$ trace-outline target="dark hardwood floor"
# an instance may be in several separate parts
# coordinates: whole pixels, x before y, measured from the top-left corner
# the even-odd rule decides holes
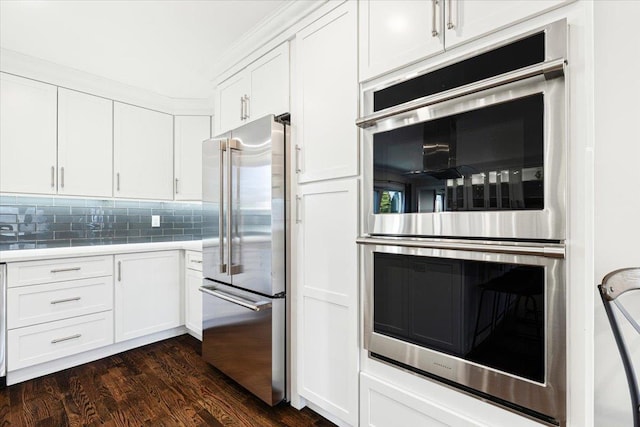
[[[200,359],[200,341],[185,335],[129,351],[77,367],[8,387],[0,392],[0,426],[140,426],[333,426],[333,424],[307,408],[298,411],[285,403],[271,408]]]

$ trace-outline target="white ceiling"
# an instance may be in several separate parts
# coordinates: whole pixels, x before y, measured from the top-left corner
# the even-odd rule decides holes
[[[94,74],[174,98],[206,98],[211,95],[216,61],[243,36],[292,0],[247,0],[225,1],[221,0],[179,1],[157,0],[116,1],[80,1],[60,0],[38,1],[14,1],[0,0],[0,47]]]

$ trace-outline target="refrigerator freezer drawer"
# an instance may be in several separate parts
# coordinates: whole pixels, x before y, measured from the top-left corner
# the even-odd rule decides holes
[[[285,298],[272,299],[206,280],[201,290],[203,294],[203,331],[202,354],[204,360],[211,364],[271,406],[275,405],[285,398]]]

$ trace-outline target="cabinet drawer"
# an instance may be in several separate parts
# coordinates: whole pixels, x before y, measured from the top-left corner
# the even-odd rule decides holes
[[[113,316],[112,311],[99,313],[53,322],[8,331],[8,370],[11,371],[79,353],[114,343],[113,342]]]
[[[186,264],[187,268],[199,271],[202,271],[202,252],[188,251],[186,253]]]
[[[113,276],[104,277],[94,278],[47,284],[12,288],[8,289],[8,304],[7,321],[8,329],[12,329],[52,321],[89,314],[113,309]]]
[[[9,263],[7,274],[9,288],[30,285],[64,281],[112,275],[113,269],[113,256],[97,256],[95,257],[89,257],[45,260],[41,261],[27,261],[23,262]]]

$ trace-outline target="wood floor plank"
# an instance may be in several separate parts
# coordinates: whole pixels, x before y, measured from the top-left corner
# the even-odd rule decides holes
[[[85,426],[128,427],[154,426],[181,427],[267,427],[276,426],[299,427],[329,427],[334,425],[309,409],[297,411],[285,403],[272,408],[253,396],[232,380],[202,360],[199,340],[185,335],[136,349],[40,378],[14,385],[0,391],[0,427],[62,427]]]

